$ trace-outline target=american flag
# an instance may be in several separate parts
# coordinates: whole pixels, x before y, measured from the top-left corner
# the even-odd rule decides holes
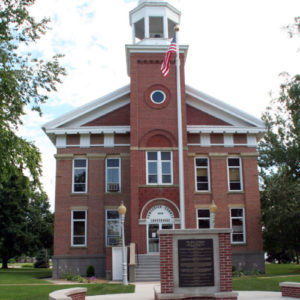
[[[164,60],[162,64],[161,69],[163,76],[166,77],[168,75],[170,66],[170,62],[172,54],[172,53],[176,53],[176,36],[174,33],[174,36],[169,47],[167,52],[164,58]]]

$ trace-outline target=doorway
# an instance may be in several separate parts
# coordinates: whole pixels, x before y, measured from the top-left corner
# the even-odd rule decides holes
[[[167,224],[169,223],[163,224],[159,223],[161,224],[149,224],[147,225],[147,229],[148,235],[147,233],[148,239],[148,253],[151,254],[158,254],[159,252],[159,237],[157,233],[158,230],[163,229],[172,229],[174,228],[173,224]]]

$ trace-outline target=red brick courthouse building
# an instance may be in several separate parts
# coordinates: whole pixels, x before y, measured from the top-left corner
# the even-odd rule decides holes
[[[88,265],[93,264],[98,276],[111,275],[112,261],[112,248],[120,243],[120,222],[117,208],[122,200],[127,208],[125,223],[126,244],[134,243],[138,262],[147,259],[154,262],[159,253],[159,229],[180,228],[180,217],[185,214],[185,228],[210,228],[209,206],[214,202],[218,208],[215,219],[215,227],[232,228],[231,239],[234,265],[245,270],[264,269],[264,257],[262,247],[256,145],[265,130],[264,125],[260,120],[185,84],[184,68],[189,46],[180,45],[181,75],[181,97],[183,136],[184,196],[185,211],[181,210],[179,199],[178,148],[175,54],[172,58],[170,72],[166,78],[161,75],[160,67],[174,32],[174,25],[180,23],[180,12],[165,1],[140,0],[137,7],[130,12],[130,24],[132,28],[132,44],[126,46],[126,55],[130,84],[78,108],[44,125],[45,132],[57,148],[55,222],[53,277],[58,277],[63,273],[85,273]]]

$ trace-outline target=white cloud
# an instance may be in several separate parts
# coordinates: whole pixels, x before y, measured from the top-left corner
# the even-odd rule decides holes
[[[299,38],[290,39],[281,27],[293,22],[293,18],[299,15],[300,5],[299,0],[192,0],[172,0],[172,4],[182,11],[180,38],[181,43],[190,45],[186,65],[186,83],[258,117],[269,103],[269,91],[278,89],[280,81],[278,74],[284,70],[293,74],[299,72]],[[67,69],[68,75],[49,104],[50,106],[68,104],[76,106],[84,104],[128,83],[125,58],[125,44],[131,43],[131,29],[129,25],[129,11],[137,5],[137,1],[119,0],[104,1],[98,0],[53,0],[49,1],[37,0],[32,12],[38,17],[49,16],[53,20],[51,24],[52,30],[36,44],[36,48],[48,58],[57,53],[62,53],[66,55],[62,61]],[[39,128],[44,120],[30,120],[30,115],[24,135],[34,137],[43,152],[44,184],[53,204],[54,198],[55,162],[53,158],[54,148]],[[53,111],[44,117],[47,121],[53,117]]]

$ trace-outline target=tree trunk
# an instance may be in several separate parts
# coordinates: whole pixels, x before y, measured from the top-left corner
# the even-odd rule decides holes
[[[2,269],[8,269],[8,259],[4,257],[2,257]]]

